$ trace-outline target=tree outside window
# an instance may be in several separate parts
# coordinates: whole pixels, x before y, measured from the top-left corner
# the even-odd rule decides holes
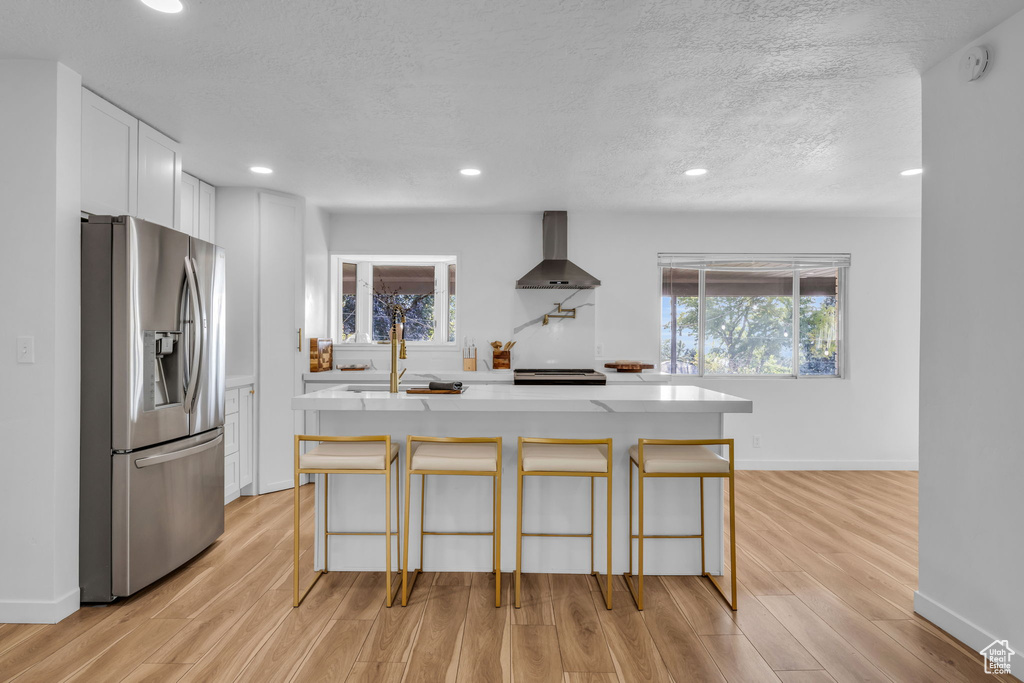
[[[388,340],[396,309],[404,317],[406,341],[430,344],[454,343],[456,326],[455,288],[456,270],[455,257],[389,256],[334,256],[332,260],[333,297],[332,324],[341,343],[375,343]]]
[[[738,261],[701,259],[691,268],[675,266],[689,257],[668,257],[662,256],[662,302],[661,367],[664,372],[692,375],[839,376],[840,322],[839,305],[843,266],[810,267],[798,259],[774,263],[766,258]],[[794,309],[799,319],[794,321]],[[797,353],[794,358],[794,339]]]

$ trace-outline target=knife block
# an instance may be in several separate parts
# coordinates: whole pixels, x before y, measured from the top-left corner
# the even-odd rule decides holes
[[[492,368],[496,370],[510,369],[511,351],[498,351],[496,349],[493,353]]]

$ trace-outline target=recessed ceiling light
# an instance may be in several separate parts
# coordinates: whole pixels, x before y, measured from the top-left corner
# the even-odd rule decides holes
[[[143,4],[157,11],[165,13],[180,13],[183,9],[183,3],[179,0],[142,0]]]
[[[471,168],[465,168],[460,170],[460,174],[467,176],[478,176],[482,173],[479,169]]]
[[[251,172],[259,174],[270,174],[274,172],[271,168],[260,166],[253,166],[249,168]]]
[[[699,168],[695,168],[684,171],[684,174],[688,176],[701,176],[707,174],[707,169]]]
[[[914,176],[919,175],[923,173],[923,168],[915,168],[911,169],[905,170],[900,173],[901,176]]]

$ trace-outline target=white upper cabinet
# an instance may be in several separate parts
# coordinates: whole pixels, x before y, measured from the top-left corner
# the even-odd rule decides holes
[[[165,135],[140,121],[138,137],[138,198],[137,217],[168,227],[180,229],[180,212],[181,158],[180,145]]]
[[[138,120],[89,91],[82,89],[82,147],[81,164],[82,186],[82,210],[93,214],[108,215],[135,215],[137,198]]]
[[[186,173],[182,173],[181,180],[180,220],[180,230],[194,237],[210,242],[215,242],[215,231],[214,227],[215,217],[216,188]]]
[[[216,188],[210,184],[200,181],[199,186],[197,237],[201,239],[212,243],[216,243],[215,218],[216,196]]]
[[[179,230],[193,237],[199,237],[199,206],[200,182],[197,178],[182,172],[180,195],[180,219]]]
[[[177,229],[181,229],[181,146],[175,141],[87,90],[82,89],[82,210],[91,214],[131,215]]]

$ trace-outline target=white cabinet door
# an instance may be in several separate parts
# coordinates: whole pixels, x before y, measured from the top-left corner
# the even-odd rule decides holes
[[[239,470],[238,465],[239,455],[237,453],[225,456],[225,505],[239,497],[240,493],[239,478]]]
[[[253,483],[254,444],[252,427],[253,421],[253,395],[250,388],[244,387],[239,392],[238,452],[239,486],[243,489]],[[251,495],[253,491],[245,491],[246,495]]]
[[[200,181],[196,178],[183,172],[181,176],[180,201],[180,215],[179,230],[193,237],[199,237]]]
[[[240,449],[239,438],[239,413],[234,413],[226,414],[224,425],[224,450],[226,456],[238,453]]]
[[[81,174],[82,210],[89,213],[104,215],[135,215],[137,199],[138,159],[138,120],[89,91],[82,89],[82,137]]]
[[[215,243],[215,219],[216,191],[215,187],[204,182],[200,181],[199,186],[198,217],[198,232],[196,236],[200,239],[208,242]]]
[[[138,196],[137,217],[165,226],[180,229],[180,218],[181,155],[179,144],[160,132],[140,121],[138,125]]]
[[[262,192],[259,196],[259,276],[258,364],[259,412],[256,422],[258,433],[258,493],[264,493],[293,487],[293,437],[302,427],[301,414],[291,410],[291,398],[301,392],[302,339],[300,334],[302,310],[301,264],[304,210],[300,199]]]

